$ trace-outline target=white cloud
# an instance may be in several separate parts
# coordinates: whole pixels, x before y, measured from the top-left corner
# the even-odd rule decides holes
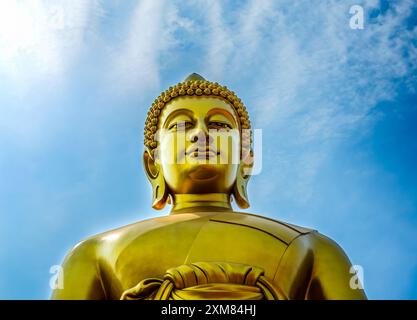
[[[21,88],[26,87],[40,80],[48,80],[53,82],[60,81],[66,72],[77,57],[83,45],[85,33],[94,26],[95,18],[102,12],[97,1],[70,0],[56,1],[0,1],[0,73],[12,80]]]
[[[113,48],[113,63],[112,72],[109,79],[113,82],[117,79],[116,83],[119,92],[138,92],[143,93],[148,89],[158,87],[160,79],[159,77],[160,71],[164,63],[160,58],[181,42],[179,39],[175,38],[174,33],[179,30],[188,31],[193,27],[191,20],[180,16],[176,7],[170,1],[156,0],[145,0],[139,1],[133,12],[128,23],[128,29],[126,39],[122,44],[120,48]]]
[[[268,32],[268,26],[272,23],[276,23],[277,18],[273,9],[274,1],[272,0],[252,0],[247,2],[247,3],[237,15],[237,20],[238,28],[233,32],[232,36],[235,46],[234,51],[233,64],[235,68],[233,72],[234,73],[242,72],[242,69],[250,68],[251,64],[251,61],[256,60],[259,55],[262,55],[262,47],[264,46],[265,40],[262,35]]]
[[[159,72],[158,61],[161,42],[162,26],[162,17],[163,1],[144,0],[138,3],[129,22],[129,29],[127,38],[122,47],[120,52],[115,60],[114,72],[121,81],[119,84],[130,90],[137,88],[140,91],[159,84]]]
[[[200,1],[194,10],[203,10],[206,25],[199,38],[194,39],[205,49],[204,58],[204,73],[211,79],[220,79],[243,72],[246,68],[250,68],[253,60],[259,52],[258,51],[263,44],[262,34],[268,21],[274,15],[273,11],[270,11],[273,1],[267,0],[252,0],[237,7],[221,1],[217,1],[206,2]]]
[[[98,0],[86,1],[81,0],[37,1],[33,0],[19,1],[0,1],[0,107],[2,114],[0,118],[0,132],[6,143],[21,144],[26,148],[42,144],[49,132],[44,129],[54,127],[55,122],[51,120],[51,115],[55,115],[63,111],[62,106],[54,104],[55,92],[61,92],[68,80],[89,39],[89,35],[94,32],[98,19],[103,13]]]
[[[230,54],[234,47],[233,43],[234,39],[229,30],[229,26],[225,22],[224,15],[229,13],[224,12],[220,1],[216,0],[211,2],[205,9],[207,14],[209,35],[207,39],[209,45],[207,48],[207,56],[206,58],[207,72],[211,78],[219,78],[227,66]]]

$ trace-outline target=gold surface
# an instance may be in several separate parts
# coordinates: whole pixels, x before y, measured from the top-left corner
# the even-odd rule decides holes
[[[335,242],[313,230],[293,225],[257,215],[233,211],[231,204],[233,198],[242,209],[249,206],[246,187],[249,177],[243,174],[243,168],[251,168],[252,162],[241,156],[242,123],[237,109],[228,101],[218,96],[174,96],[162,109],[155,124],[159,128],[156,147],[145,146],[144,159],[145,171],[153,189],[152,207],[160,209],[171,201],[172,207],[170,215],[142,221],[91,237],[75,246],[67,255],[63,264],[64,289],[54,289],[51,299],[276,299],[366,299],[364,290],[350,288],[351,276],[350,269],[351,263],[343,251]],[[220,143],[221,137],[231,135],[234,129],[238,131],[237,139],[231,139],[226,143]],[[240,158],[238,163],[230,161],[237,152]],[[186,138],[179,144],[177,138],[181,136]],[[208,150],[216,144],[215,152]]]
[[[265,278],[263,270],[259,268],[241,264],[208,262],[191,263],[177,267],[169,269],[165,275],[164,280],[158,279],[146,279],[142,281],[136,286],[124,292],[121,299],[126,300],[208,300],[217,299],[232,300],[260,300],[264,299],[273,300],[278,300],[280,296],[280,292]]]

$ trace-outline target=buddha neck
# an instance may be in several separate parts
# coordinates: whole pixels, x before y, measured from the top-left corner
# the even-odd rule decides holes
[[[232,209],[230,195],[222,193],[210,193],[206,194],[173,194],[173,207],[171,211],[171,214],[186,212],[196,212],[219,211],[233,211]]]

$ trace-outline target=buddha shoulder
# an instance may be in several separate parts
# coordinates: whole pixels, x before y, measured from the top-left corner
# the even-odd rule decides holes
[[[217,225],[221,230],[220,226],[238,226],[245,227],[265,233],[278,239],[288,245],[296,238],[302,235],[317,233],[315,230],[272,219],[267,217],[254,214],[238,212],[216,212],[206,213],[182,213],[148,219],[107,232],[94,236],[93,239],[101,243],[112,242],[129,242],[134,239],[138,239],[142,235],[154,233],[162,234],[174,231],[188,232],[195,233],[191,230],[211,229],[215,231]]]
[[[168,236],[172,233],[179,232],[183,235],[187,233],[192,237],[196,233],[203,229],[218,230],[226,230],[230,229],[234,226],[244,228],[239,228],[243,233],[245,229],[261,232],[275,238],[287,246],[296,247],[302,247],[306,250],[320,251],[321,248],[325,248],[333,247],[336,249],[340,249],[338,245],[332,240],[313,229],[299,226],[267,217],[254,214],[237,212],[217,213],[214,212],[206,214],[184,213],[152,218],[141,221],[93,236],[75,245],[68,255],[70,256],[84,253],[91,257],[91,252],[107,251],[116,247],[123,248],[133,241],[140,241],[145,236],[149,236],[153,234],[156,236]]]
[[[238,227],[245,227],[248,229],[265,234],[277,240],[284,256],[281,262],[300,263],[305,262],[312,263],[325,263],[336,260],[346,262],[349,266],[349,261],[343,249],[333,240],[314,229],[304,227],[273,219],[268,217],[247,213],[223,213],[210,218],[210,222],[219,224],[234,225]],[[241,234],[240,243],[243,243],[244,228],[238,228],[237,235]],[[247,240],[252,241],[264,238],[254,235],[254,237],[248,237]],[[266,250],[274,250],[274,245]],[[275,252],[279,255],[280,249]],[[261,246],[266,249],[266,246]]]
[[[248,213],[239,213],[224,213],[213,217],[210,220],[214,222],[231,224],[248,227],[270,235],[274,237],[288,245],[295,239],[301,235],[313,233],[317,232],[312,229],[295,225],[259,215]]]
[[[127,243],[135,239],[139,238],[143,235],[151,233],[156,230],[169,227],[183,222],[195,220],[198,216],[194,214],[183,214],[179,215],[171,215],[151,218],[143,220],[127,225],[94,235],[81,241],[74,246],[69,253],[68,256],[83,252],[99,251],[113,246],[123,246],[123,243]]]
[[[221,230],[229,229],[235,226],[243,227],[238,230],[255,230],[273,237],[287,245],[297,238],[303,235],[308,235],[309,239],[316,238],[321,236],[315,230],[280,221],[267,217],[254,214],[237,212],[214,212],[212,213],[184,213],[152,218],[141,221],[99,234],[86,239],[74,246],[69,255],[81,252],[86,252],[90,255],[91,251],[99,251],[108,249],[115,246],[119,247],[123,247],[132,241],[139,240],[144,236],[148,236],[154,233],[160,235],[177,231],[193,233],[202,229]]]

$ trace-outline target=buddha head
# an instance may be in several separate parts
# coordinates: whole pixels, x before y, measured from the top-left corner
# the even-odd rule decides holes
[[[148,113],[145,126],[144,137],[145,148],[143,158],[145,171],[153,190],[152,208],[161,209],[168,203],[174,203],[174,209],[181,199],[201,203],[215,202],[220,199],[228,208],[233,197],[240,208],[248,208],[247,185],[253,163],[253,156],[251,146],[251,127],[247,112],[242,102],[234,93],[225,87],[207,80],[196,74],[192,74],[186,79],[162,93],[154,102]]]

